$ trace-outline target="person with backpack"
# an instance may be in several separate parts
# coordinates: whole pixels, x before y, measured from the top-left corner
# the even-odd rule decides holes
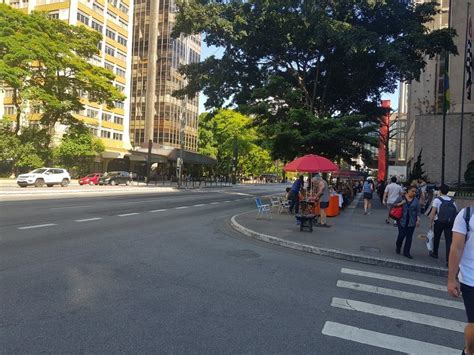
[[[371,178],[367,178],[363,185],[364,208],[364,215],[370,214],[372,203],[373,194],[374,190],[374,186],[373,182]]]
[[[439,196],[433,200],[431,211],[429,217],[431,222],[430,227],[433,231],[434,235],[433,242],[433,250],[429,254],[432,258],[438,259],[438,252],[441,236],[444,233],[446,244],[446,265],[448,265],[449,253],[452,240],[452,229],[457,213],[457,207],[453,199],[447,195],[449,191],[449,187],[444,184],[440,186],[440,196]]]
[[[474,205],[463,209],[456,215],[452,230],[453,234],[452,243],[450,250],[448,272],[448,281],[447,285],[448,293],[455,298],[459,298],[462,295],[467,316],[468,322],[464,330],[464,334],[465,346],[462,354],[474,355],[474,241]]]

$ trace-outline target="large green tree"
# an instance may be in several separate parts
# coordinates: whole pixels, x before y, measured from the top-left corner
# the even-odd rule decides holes
[[[217,158],[218,163],[217,168],[217,173],[221,175],[227,175],[232,171],[233,163],[235,163],[236,173],[247,176],[250,175],[259,175],[269,172],[273,172],[274,166],[269,151],[259,145],[261,138],[258,134],[256,129],[252,126],[252,119],[235,111],[229,110],[221,110],[211,113],[204,113],[199,116],[199,152],[203,154]]]
[[[51,130],[57,122],[69,126],[82,124],[73,117],[73,112],[81,111],[84,107],[80,100],[85,94],[91,102],[105,103],[112,108],[115,101],[121,101],[125,98],[113,85],[114,74],[107,69],[91,64],[90,60],[99,53],[98,46],[102,37],[98,32],[89,30],[83,26],[72,26],[60,20],[49,19],[46,13],[35,12],[27,14],[0,3],[0,84],[13,89],[13,104],[17,108],[15,129],[17,133],[21,130],[20,119],[27,102],[41,113],[41,124]]]
[[[94,159],[97,155],[104,151],[104,146],[101,140],[90,133],[90,132],[87,128],[79,126],[74,126],[69,128],[67,132],[63,136],[60,145],[54,149],[54,157],[58,164],[67,168],[78,175],[83,175],[89,173],[89,170]]]
[[[367,0],[322,0],[318,1],[300,0],[258,0],[234,1],[180,0],[174,35],[202,33],[208,46],[216,46],[223,49],[222,58],[212,56],[199,63],[194,63],[181,69],[188,79],[189,85],[175,95],[193,95],[202,90],[207,97],[206,108],[222,107],[228,99],[245,113],[251,113],[265,134],[272,139],[274,156],[289,159],[306,152],[318,152],[333,158],[339,157],[348,161],[355,156],[367,153],[366,144],[377,144],[377,139],[367,134],[378,129],[379,118],[384,112],[377,107],[381,93],[394,91],[398,80],[413,80],[418,78],[428,59],[445,51],[456,54],[456,48],[452,39],[456,33],[451,29],[429,31],[428,25],[437,12],[435,3],[413,5],[403,1]]]

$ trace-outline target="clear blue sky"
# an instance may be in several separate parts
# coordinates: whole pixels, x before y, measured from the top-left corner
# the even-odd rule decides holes
[[[212,55],[219,57],[222,55],[223,50],[215,47],[208,47],[203,40],[202,44],[202,48],[201,59],[202,60]],[[387,93],[382,95],[382,100],[391,100],[391,106],[393,110],[398,109],[398,104],[399,92],[398,87],[395,93]],[[205,112],[204,106],[204,102],[207,98],[200,92],[199,101],[199,113]]]

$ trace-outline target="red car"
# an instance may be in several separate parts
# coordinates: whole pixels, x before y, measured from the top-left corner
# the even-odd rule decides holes
[[[103,174],[99,173],[92,173],[94,174],[90,174],[80,179],[79,182],[80,185],[87,185],[85,184],[94,185],[98,185],[100,179]]]

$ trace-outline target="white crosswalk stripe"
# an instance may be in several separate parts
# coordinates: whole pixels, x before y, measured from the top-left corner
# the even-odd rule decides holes
[[[336,285],[342,293],[349,293],[350,297],[333,297],[330,305],[341,312],[357,313],[361,316],[350,316],[348,322],[357,324],[345,324],[328,319],[323,326],[322,333],[327,336],[366,345],[411,354],[460,354],[463,348],[456,349],[449,346],[463,343],[463,334],[466,323],[460,312],[465,310],[462,302],[448,298],[445,285],[380,273],[368,272],[354,269],[342,268],[341,275],[347,280],[338,280]],[[405,322],[413,327],[422,327],[419,332],[415,331],[408,337],[403,337],[398,334],[388,334],[392,332],[399,333],[393,322]],[[426,326],[446,333],[446,339],[438,339],[438,344],[426,342]],[[363,325],[358,320],[362,317],[377,317],[369,324],[378,324],[377,328]],[[412,310],[403,309],[405,304],[410,305]],[[375,285],[360,282],[362,278]],[[376,284],[390,284],[391,287],[383,287]],[[357,298],[369,298],[369,302],[365,302]],[[386,329],[386,333],[373,330]],[[412,305],[417,305],[414,313]],[[417,335],[425,339],[415,339]],[[348,278],[358,279],[350,282]],[[397,286],[405,288],[398,291]],[[437,315],[425,314],[423,310],[428,313],[432,313]],[[424,295],[420,290],[429,293]],[[380,325],[388,323],[386,327]],[[448,317],[442,317],[446,313]],[[374,350],[367,350],[368,353]]]

